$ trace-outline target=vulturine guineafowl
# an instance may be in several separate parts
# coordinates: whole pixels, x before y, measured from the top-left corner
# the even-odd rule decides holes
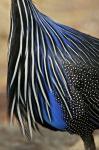
[[[67,131],[73,134],[77,134],[83,139],[86,150],[95,150],[94,138],[92,134],[94,130],[99,128],[99,39],[93,37],[86,34],[80,32],[72,28],[55,22],[45,15],[38,11],[38,10],[34,5],[31,0],[12,0],[11,5],[11,25],[9,39],[8,64],[8,78],[7,85],[9,105],[9,113],[11,117],[12,122],[15,115],[22,129],[24,135],[29,134],[32,138],[32,130],[38,129],[38,124],[55,131]]]

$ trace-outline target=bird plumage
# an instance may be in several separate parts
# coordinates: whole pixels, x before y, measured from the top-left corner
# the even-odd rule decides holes
[[[53,130],[65,131],[65,130],[71,133],[75,133],[81,136],[83,140],[89,136],[93,143],[92,133],[95,129],[99,128],[99,113],[98,109],[99,107],[98,103],[99,99],[99,39],[90,36],[86,34],[80,32],[70,27],[54,22],[50,18],[39,12],[37,8],[33,5],[31,0],[12,0],[11,11],[11,26],[9,38],[8,65],[8,89],[9,107],[9,111],[12,121],[13,119],[13,115],[15,115],[19,122],[23,131],[24,136],[26,133],[26,128],[30,128],[29,129],[30,134],[32,138],[32,128],[35,129],[37,128],[37,122],[44,126]],[[93,146],[90,150],[94,150],[96,148]],[[85,144],[86,149],[87,149],[86,145],[91,145]]]

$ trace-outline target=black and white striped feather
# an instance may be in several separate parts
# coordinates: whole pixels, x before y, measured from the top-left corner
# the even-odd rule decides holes
[[[90,69],[90,75],[92,72],[92,68],[96,72],[95,76],[97,76],[95,82],[96,91],[92,97],[92,95],[89,97],[84,93],[84,97],[87,97],[85,103],[89,105],[91,119],[99,125],[99,119],[98,114],[99,114],[97,101],[98,103],[99,99],[98,93],[99,91],[99,85],[97,85],[99,78],[98,79],[99,71],[99,39],[90,36],[68,27],[55,22],[37,10],[37,8],[33,5],[31,0],[12,0],[11,15],[11,26],[9,38],[8,63],[8,86],[9,108],[9,112],[11,116],[11,121],[13,120],[13,116],[16,116],[21,126],[24,136],[26,133],[25,125],[29,127],[30,134],[32,138],[32,128],[36,129],[37,125],[37,122],[44,124],[43,109],[45,109],[47,115],[50,123],[52,120],[52,116],[49,93],[55,94],[61,100],[61,104],[63,105],[66,112],[66,116],[71,119],[73,118],[73,111],[71,106],[74,100],[69,83],[68,72],[69,72],[66,66],[72,66],[72,70],[75,68],[79,70],[79,73],[81,73],[81,68],[85,69],[85,74],[89,67]],[[44,108],[41,107],[42,100],[44,105]],[[43,101],[41,98],[39,97],[43,97]]]

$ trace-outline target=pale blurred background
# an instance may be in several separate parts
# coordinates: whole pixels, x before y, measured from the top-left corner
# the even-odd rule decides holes
[[[70,136],[69,134],[65,133],[54,133],[44,129],[41,129],[44,135],[42,136],[38,134],[34,134],[33,138],[33,142],[29,143],[26,143],[26,142],[21,135],[19,131],[16,127],[10,128],[9,127],[7,119],[7,109],[6,88],[7,68],[7,46],[9,29],[10,7],[11,0],[0,0],[0,150],[33,150],[44,150],[42,149],[51,150],[79,150],[83,150],[83,144],[81,140],[80,140],[78,136]],[[99,0],[33,0],[34,4],[43,12],[47,15],[48,15],[55,20],[62,23],[70,26],[93,36],[99,37]],[[96,131],[95,137],[95,141],[97,145],[97,149],[99,149],[99,134],[98,136],[99,131]]]

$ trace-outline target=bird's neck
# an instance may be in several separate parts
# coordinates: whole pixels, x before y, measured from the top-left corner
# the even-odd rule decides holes
[[[26,43],[26,40],[27,42],[32,35],[34,39],[35,28],[34,30],[34,28],[36,24],[38,21],[39,15],[37,18],[37,14],[38,12],[35,6],[33,5],[32,0],[12,0],[11,7],[11,23],[10,27],[9,42],[9,49],[19,52],[17,51],[19,51],[19,45],[21,48],[26,49],[20,46],[20,44],[24,43],[22,42]],[[12,46],[15,45],[13,44],[18,45],[18,47],[16,47],[16,51],[15,48],[15,47]],[[11,42],[12,38],[13,36],[13,42]]]
[[[11,15],[13,18],[13,20],[15,23],[18,22],[19,19],[20,21],[21,17],[25,18],[28,13],[33,6],[35,10],[35,7],[32,2],[32,0],[11,0]]]
[[[15,6],[16,4],[17,6],[17,2],[24,3],[28,2],[32,2],[32,0],[11,0],[11,5]]]

